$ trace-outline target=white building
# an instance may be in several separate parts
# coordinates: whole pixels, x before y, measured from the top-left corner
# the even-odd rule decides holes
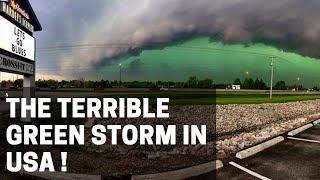
[[[235,90],[240,90],[241,88],[241,86],[239,85],[232,85],[232,89]]]

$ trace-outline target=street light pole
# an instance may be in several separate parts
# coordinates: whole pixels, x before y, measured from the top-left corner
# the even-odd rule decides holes
[[[301,79],[299,75],[297,78],[297,88],[296,86],[297,90],[298,91],[299,91],[300,81]]]
[[[271,71],[270,86],[270,99],[272,99],[273,93],[273,83],[274,69],[274,61],[276,57],[275,56],[271,56],[269,57],[271,60],[271,65],[270,63],[271,67]]]

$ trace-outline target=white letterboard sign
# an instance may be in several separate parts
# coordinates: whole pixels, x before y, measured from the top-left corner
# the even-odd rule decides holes
[[[32,61],[35,61],[35,38],[25,32],[16,26],[6,19],[4,17],[0,16],[0,49],[2,49]]]

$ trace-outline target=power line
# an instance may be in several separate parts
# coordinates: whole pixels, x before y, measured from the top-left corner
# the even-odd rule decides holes
[[[161,45],[167,45],[163,42],[154,42],[156,43],[141,45],[142,44],[121,43],[115,43],[95,44],[76,44],[64,45],[48,47],[41,47],[37,49],[40,52],[47,52],[45,53],[52,52],[64,51],[77,50],[84,50],[102,48],[129,48],[143,46],[139,49],[146,49],[151,48],[155,49]],[[263,53],[250,51],[226,49],[209,47],[204,47],[190,46],[180,45],[178,46],[171,46],[171,48],[182,49],[200,50],[219,51],[228,52],[241,53],[257,55],[264,56],[268,57],[272,55],[272,54]],[[277,57],[280,59],[290,62],[290,61],[285,58],[281,57]],[[170,44],[166,46],[170,47]]]
[[[38,51],[57,51],[70,50],[79,49],[79,50],[95,48],[130,48],[136,46],[140,46],[137,44],[80,44],[78,45],[64,45],[58,46],[46,47],[38,48]],[[262,55],[267,56],[271,54],[269,54],[256,52],[239,50],[224,49],[220,48],[205,47],[189,46],[180,45],[178,46],[174,46],[173,48],[201,50],[213,50],[229,52],[247,53],[251,54]],[[156,49],[156,45],[160,44],[158,43],[154,44],[152,44],[142,45],[141,49],[149,48],[152,47]],[[170,46],[169,44],[168,47]]]

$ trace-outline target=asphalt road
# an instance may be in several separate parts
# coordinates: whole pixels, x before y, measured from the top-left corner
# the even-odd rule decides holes
[[[268,179],[280,179],[287,180],[285,179],[299,180],[303,179],[310,180],[320,179],[320,126],[315,126],[293,137],[313,141],[315,142],[309,142],[301,140],[286,139],[286,140],[264,151],[243,160],[234,160],[233,162],[240,166],[238,167],[229,164],[217,171],[217,180],[233,180]],[[239,167],[243,167],[261,176],[262,177],[258,178],[239,168]]]

